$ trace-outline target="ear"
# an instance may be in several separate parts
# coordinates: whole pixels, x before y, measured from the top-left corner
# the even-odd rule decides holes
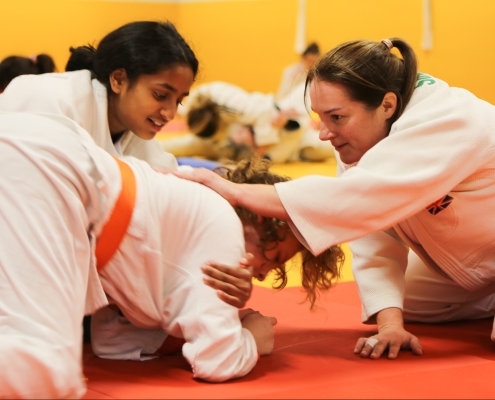
[[[124,87],[128,82],[126,71],[124,68],[121,68],[111,72],[109,79],[111,88],[114,93],[119,94],[121,93]]]
[[[390,119],[394,114],[397,108],[397,96],[392,92],[387,92],[384,97],[381,106],[385,119]]]

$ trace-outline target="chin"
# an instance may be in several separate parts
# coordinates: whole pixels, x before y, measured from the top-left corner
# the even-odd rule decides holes
[[[343,156],[339,154],[340,158],[340,159],[344,164],[349,165],[356,163],[356,162],[360,160],[354,157],[349,157]]]
[[[363,155],[356,155],[355,153],[351,154],[347,152],[343,151],[342,154],[340,151],[339,153],[339,157],[341,161],[345,164],[350,165],[358,162],[362,156]]]
[[[134,134],[138,137],[143,140],[150,140],[156,137],[156,132],[137,132],[139,133],[134,132]]]

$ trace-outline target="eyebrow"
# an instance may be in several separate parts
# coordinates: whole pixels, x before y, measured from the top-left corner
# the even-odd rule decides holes
[[[177,93],[177,89],[170,85],[166,83],[158,83],[158,85],[166,88],[174,92],[175,93]]]
[[[157,83],[157,85],[161,86],[175,93],[179,92],[177,90],[177,89],[167,83]],[[182,96],[187,96],[191,93],[189,91],[184,93],[183,92]]]
[[[343,108],[344,107],[340,107],[338,106],[333,108],[332,108],[324,111],[324,114],[328,114],[339,110]]]
[[[341,109],[344,107],[340,107],[338,106],[333,108],[332,108],[323,112],[323,114],[327,114]],[[311,109],[314,112],[316,112],[312,106]]]

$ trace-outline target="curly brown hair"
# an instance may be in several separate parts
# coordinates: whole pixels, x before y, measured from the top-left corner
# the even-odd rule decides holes
[[[319,292],[327,290],[332,286],[332,282],[340,277],[341,270],[345,257],[340,245],[335,245],[316,256],[304,247],[300,252],[302,260],[302,285],[306,293],[306,298],[310,303],[312,308],[318,296]],[[259,184],[265,184],[272,185],[290,180],[290,178],[269,172],[270,161],[256,157],[242,160],[235,164],[222,166],[215,169],[222,177],[236,183]],[[241,220],[250,223],[260,231],[260,242],[263,253],[273,249],[281,242],[285,240],[290,232],[290,228],[287,221],[275,218],[262,217],[242,207],[234,207]],[[275,269],[276,283],[273,288],[282,289],[287,285],[287,275],[286,268],[284,264]]]

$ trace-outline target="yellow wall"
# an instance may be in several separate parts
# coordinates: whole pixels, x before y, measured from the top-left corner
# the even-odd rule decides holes
[[[158,20],[169,20],[176,24],[177,4],[130,2],[116,2],[84,0],[0,0],[0,13],[1,17],[0,30],[1,43],[0,50],[0,59],[13,54],[27,56],[44,52],[50,54],[54,59],[59,70],[63,70],[68,59],[70,47],[91,44],[97,44],[102,37],[114,29],[130,21],[147,19]]]
[[[200,82],[222,80],[238,84],[248,90],[275,91],[278,85],[281,71],[285,65],[297,61],[298,57],[294,50],[295,31],[298,0],[240,0],[191,2],[171,1],[166,2],[82,0],[0,0],[1,17],[0,32],[2,39],[0,58],[14,53],[28,55],[46,51],[54,56],[59,68],[63,70],[68,54],[68,47],[98,41],[104,34],[126,22],[139,19],[172,20],[190,43],[201,61]],[[358,38],[379,40],[386,37],[401,36],[408,40],[417,52],[421,69],[447,81],[453,85],[467,88],[480,97],[495,103],[495,76],[492,70],[495,60],[492,39],[495,35],[495,26],[492,21],[495,10],[495,0],[431,0],[434,48],[429,52],[421,50],[422,28],[422,0],[307,0],[307,41],[317,40],[325,51],[340,42]]]

